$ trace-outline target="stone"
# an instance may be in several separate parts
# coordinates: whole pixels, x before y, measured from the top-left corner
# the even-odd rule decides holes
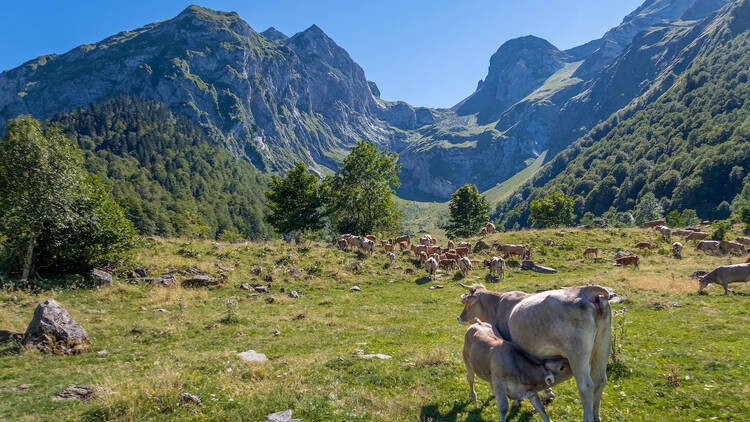
[[[169,312],[169,311],[163,308],[159,308],[155,309],[151,312],[158,313],[165,313]]]
[[[238,353],[237,356],[241,359],[245,361],[258,362],[263,362],[268,360],[265,354],[257,352],[253,350],[249,350],[244,352]]]
[[[304,275],[303,273],[295,268],[290,268],[289,272],[292,276],[299,277],[303,277]]]
[[[681,308],[683,305],[679,302],[667,302],[666,305],[666,307],[673,308]]]
[[[482,240],[479,240],[474,247],[473,250],[474,253],[478,253],[484,250],[490,249],[490,246]]]
[[[148,276],[148,271],[142,268],[135,268],[132,272],[140,278],[143,278]]]
[[[72,400],[87,401],[97,395],[106,394],[113,394],[110,390],[99,387],[69,385],[54,397],[53,400],[56,401]]]
[[[408,268],[404,270],[404,275],[412,275],[414,274],[414,270],[410,268]]]
[[[31,386],[30,384],[21,384],[16,387],[13,390],[17,392],[21,392],[29,390]]]
[[[531,270],[538,273],[545,274],[553,274],[558,272],[556,269],[549,267],[535,265]]]
[[[269,334],[273,336],[277,336],[281,334],[282,333],[278,330],[274,330],[269,333]]]
[[[350,291],[359,292],[362,290],[360,287],[355,285],[356,286],[354,286],[349,289]]]
[[[265,422],[302,422],[302,419],[292,419],[292,410],[284,410],[286,411],[277,412],[266,416]]]
[[[170,287],[174,285],[175,281],[175,277],[171,275],[164,275],[160,277],[150,280],[151,284],[154,285],[162,287]]]
[[[21,341],[23,337],[23,333],[15,333],[10,331],[4,330],[0,330],[0,343],[3,343],[7,341],[12,340],[17,342]]]
[[[359,349],[356,350],[358,356],[361,358],[366,359],[380,359],[387,360],[392,359],[392,356],[384,354],[376,353],[378,354],[365,354],[363,350]]]
[[[247,283],[242,283],[239,288],[250,291],[254,291],[255,290],[254,287]]]
[[[262,270],[262,267],[260,266],[258,266],[250,270],[250,271],[252,274],[257,276],[257,275],[261,274]]]
[[[185,273],[190,274],[200,274],[201,272],[200,270],[195,267],[191,267],[193,266],[189,267],[185,270]]]
[[[308,275],[304,277],[305,282],[306,281],[310,281],[314,279],[314,277],[312,275]]]
[[[618,251],[615,255],[615,259],[618,259],[626,256],[630,256],[631,255],[629,252],[625,251]]]
[[[202,401],[200,397],[196,395],[188,393],[180,393],[179,398],[180,402],[184,404],[195,404],[199,405],[203,402]]]
[[[362,268],[362,263],[360,262],[355,262],[350,265],[350,266],[352,270],[353,271],[357,272],[358,271]]]
[[[427,289],[432,290],[441,289],[445,287],[442,285],[434,285],[432,286],[431,286]]]
[[[229,272],[234,271],[234,268],[228,267],[220,263],[215,263],[216,267],[222,272]]]
[[[533,261],[529,260],[523,260],[521,264],[521,269],[524,270],[530,270],[534,268],[535,264]]]
[[[211,287],[219,284],[214,278],[207,275],[201,274],[190,276],[184,278],[181,283],[182,287],[189,288]]]
[[[394,269],[399,270],[404,269],[400,266],[402,265],[396,265],[394,268]]]
[[[270,291],[269,287],[267,286],[257,285],[259,286],[254,286],[254,291],[258,293],[269,293]]]
[[[111,285],[112,281],[112,275],[105,271],[97,269],[91,270],[91,277],[97,285],[107,286]]]
[[[68,314],[68,312],[53,299],[49,299],[38,305],[23,337],[23,343],[38,348],[43,351],[58,354],[75,354],[89,349],[91,345],[87,332]]]
[[[270,296],[265,298],[265,302],[269,304],[274,303],[275,299],[272,297]]]
[[[246,295],[246,298],[255,298],[259,296],[259,294],[255,293],[251,294]]]
[[[289,292],[288,295],[291,298],[297,298],[299,297],[299,293],[297,291],[293,290]]]

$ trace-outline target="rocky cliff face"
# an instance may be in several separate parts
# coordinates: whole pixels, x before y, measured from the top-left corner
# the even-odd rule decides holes
[[[0,125],[19,114],[31,114],[38,118],[48,118],[54,114],[123,95],[129,95],[160,101],[212,130],[236,155],[249,159],[261,170],[280,170],[301,159],[321,173],[334,168],[357,139],[369,139],[385,147],[401,138],[386,120],[393,119],[396,125],[411,128],[430,119],[409,106],[406,110],[391,110],[392,106],[376,99],[361,69],[348,54],[315,25],[289,38],[273,28],[258,34],[235,13],[218,12],[192,5],[175,18],[112,36],[96,44],[80,46],[65,54],[41,57],[0,75]]]
[[[487,77],[478,86],[475,92],[452,109],[455,115],[444,118],[433,124],[416,130],[412,140],[401,154],[404,174],[412,183],[402,187],[401,195],[418,199],[444,200],[449,192],[466,183],[476,183],[481,190],[490,188],[524,168],[529,160],[549,149],[549,158],[617,111],[637,100],[642,105],[654,99],[671,85],[675,78],[690,65],[702,47],[712,15],[727,4],[730,0],[648,0],[602,38],[563,52],[538,37],[525,37],[507,42],[492,57]]]

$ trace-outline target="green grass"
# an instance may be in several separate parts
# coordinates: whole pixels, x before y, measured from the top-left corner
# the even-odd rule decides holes
[[[477,383],[479,403],[469,403],[460,350],[465,328],[455,322],[461,310],[459,279],[449,274],[438,279],[445,289],[427,290],[431,284],[407,257],[397,256],[397,265],[417,271],[413,276],[386,266],[387,259],[379,251],[369,259],[316,244],[295,250],[279,243],[228,244],[219,252],[209,242],[193,242],[197,257],[186,258],[178,254],[184,242],[164,239],[142,250],[137,261],[158,277],[168,268],[195,266],[217,276],[216,262],[236,268],[221,287],[210,289],[157,288],[120,279],[112,286],[94,290],[0,291],[0,329],[23,332],[38,302],[54,296],[92,336],[93,351],[74,356],[47,356],[35,351],[16,351],[11,344],[0,345],[0,420],[25,421],[61,420],[104,421],[229,420],[260,421],[269,413],[289,408],[306,421],[497,421],[496,409],[487,383]],[[656,232],[641,230],[568,230],[558,235],[554,230],[499,233],[488,240],[532,244],[534,261],[559,269],[559,274],[544,275],[511,269],[505,281],[491,282],[481,268],[474,271],[463,282],[484,282],[492,291],[527,290],[594,283],[610,286],[628,299],[612,308],[627,307],[621,353],[624,367],[611,374],[602,403],[602,418],[607,421],[749,420],[750,412],[748,369],[750,312],[750,285],[734,285],[742,295],[722,296],[720,288],[710,287],[708,295],[697,295],[697,282],[686,276],[694,271],[741,260],[736,258],[705,256],[687,247],[683,261],[665,256],[669,244],[658,240]],[[644,255],[640,271],[612,266],[612,258],[582,260],[581,255],[585,246],[599,246],[603,254],[630,248],[641,239],[656,242],[659,248]],[[581,413],[573,380],[556,387],[557,400],[546,409],[555,421],[580,421]],[[114,393],[84,403],[56,402],[51,398],[68,384],[108,387]],[[248,298],[240,283],[261,283],[264,274],[271,274],[273,303],[268,305],[262,297]],[[264,353],[272,359],[264,363],[241,362],[235,353],[251,349]],[[538,420],[527,402],[509,419],[513,421]],[[203,399],[203,405],[177,405],[180,392],[196,394]],[[363,360],[355,350],[393,355],[392,360]],[[652,304],[680,301],[683,307],[656,309]],[[281,288],[297,290],[302,296],[293,300],[280,292]],[[290,265],[312,278],[308,280],[289,274]],[[669,383],[665,374],[677,372],[679,383]],[[364,261],[364,267],[355,274],[349,264]],[[262,264],[264,273],[255,277],[249,270]],[[26,392],[13,391],[19,384],[31,384]],[[545,238],[556,244],[543,247]],[[236,297],[236,308],[226,303]],[[474,254],[474,261],[489,256]],[[348,291],[355,284],[363,291]],[[169,313],[151,312],[164,307]]]

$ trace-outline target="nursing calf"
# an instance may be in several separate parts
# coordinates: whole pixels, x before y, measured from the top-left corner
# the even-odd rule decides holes
[[[540,361],[532,360],[517,345],[499,338],[493,334],[492,325],[475,318],[474,323],[467,329],[463,350],[463,356],[471,401],[477,401],[474,386],[475,375],[482,379],[491,383],[501,421],[504,422],[509,408],[508,397],[513,400],[529,399],[532,404],[544,421],[549,422],[550,420],[537,393],[542,390],[570,378],[572,373],[566,360],[560,357]]]

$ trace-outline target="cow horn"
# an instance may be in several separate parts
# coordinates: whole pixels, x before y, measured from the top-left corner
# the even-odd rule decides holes
[[[459,283],[460,286],[472,292],[475,290],[473,286],[468,286],[461,283]]]

